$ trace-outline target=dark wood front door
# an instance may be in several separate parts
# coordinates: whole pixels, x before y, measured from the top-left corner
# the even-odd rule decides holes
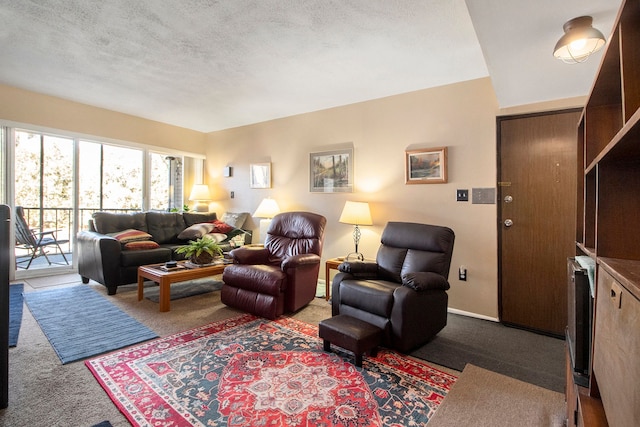
[[[566,258],[575,254],[576,186],[577,125],[580,111],[567,111],[521,116],[498,117],[498,160],[499,280],[499,298],[500,320],[504,323],[556,335],[563,335],[567,322]]]

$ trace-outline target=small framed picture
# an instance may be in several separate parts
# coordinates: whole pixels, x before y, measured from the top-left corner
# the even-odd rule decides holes
[[[271,163],[256,163],[254,164],[250,164],[250,187],[262,189],[267,188],[271,188]]]
[[[447,183],[447,147],[440,147],[436,148],[407,150],[405,163],[406,177],[405,184],[420,184],[443,183]]]
[[[353,192],[353,148],[339,150],[322,152],[310,153],[310,192],[336,193],[337,192]]]

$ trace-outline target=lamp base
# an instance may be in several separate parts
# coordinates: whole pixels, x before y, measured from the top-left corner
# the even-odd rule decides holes
[[[353,253],[350,253],[345,257],[345,261],[349,261],[353,260],[364,261],[364,259],[365,259],[363,254],[359,252],[351,252]]]
[[[260,243],[264,244],[266,238],[267,232],[271,223],[272,219],[261,219],[259,225],[259,239]]]
[[[209,211],[209,207],[208,203],[198,202],[197,201],[195,207],[194,205],[194,210],[197,212],[207,212]]]

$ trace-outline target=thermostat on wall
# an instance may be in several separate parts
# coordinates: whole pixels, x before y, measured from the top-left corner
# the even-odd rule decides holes
[[[228,166],[223,168],[223,176],[226,177],[231,177],[232,173],[232,167]]]

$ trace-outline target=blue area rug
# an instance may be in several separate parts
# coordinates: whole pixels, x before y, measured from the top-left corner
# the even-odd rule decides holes
[[[22,319],[23,309],[23,296],[22,296],[24,285],[22,283],[10,285],[9,306],[9,317],[10,321],[9,326],[9,347],[15,347],[17,344]]]
[[[62,362],[64,364],[121,348],[157,337],[157,334],[118,308],[97,292],[83,285],[49,290],[25,293],[24,297],[28,307]]]

